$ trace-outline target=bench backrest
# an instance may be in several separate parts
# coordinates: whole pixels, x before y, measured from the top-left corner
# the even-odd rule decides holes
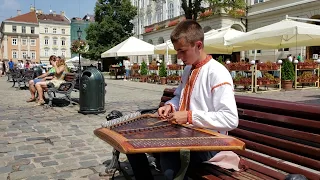
[[[315,172],[320,170],[320,106],[291,102],[266,99],[242,96],[236,96],[237,105],[239,117],[239,127],[229,132],[229,135],[236,137],[246,143],[246,148],[253,151],[248,151],[236,151],[240,155],[249,158],[261,163],[288,173],[294,173],[303,174],[310,179],[320,179],[320,174]],[[161,106],[173,97],[173,93],[175,89],[165,89],[159,106]],[[260,155],[253,152],[261,153],[266,155]],[[275,158],[271,160],[270,156]]]

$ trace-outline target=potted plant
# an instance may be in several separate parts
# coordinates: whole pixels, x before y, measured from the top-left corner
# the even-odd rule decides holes
[[[223,61],[223,57],[221,56],[218,57],[218,62],[222,64],[224,64]]]
[[[166,84],[166,79],[167,81],[166,76],[167,78],[167,72],[164,60],[163,60],[160,65],[159,73],[160,79],[160,81],[162,85]]]
[[[141,64],[141,66],[140,73],[141,77],[140,81],[142,82],[146,82],[147,78],[148,70],[147,65],[144,60]]]
[[[287,91],[288,90],[292,90],[293,81],[295,76],[294,70],[294,66],[293,63],[286,59],[283,62],[281,72],[281,78],[282,88]]]

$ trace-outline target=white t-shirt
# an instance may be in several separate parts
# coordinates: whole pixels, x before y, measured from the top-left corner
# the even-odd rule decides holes
[[[130,69],[130,61],[126,60],[123,61],[123,65],[127,71],[128,70]]]
[[[289,56],[288,59],[291,63],[293,60],[292,56]]]

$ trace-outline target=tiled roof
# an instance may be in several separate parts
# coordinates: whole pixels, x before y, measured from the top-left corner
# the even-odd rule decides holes
[[[68,24],[70,23],[68,19],[66,17],[59,14],[37,14],[38,20],[41,22],[59,23],[64,24]]]
[[[24,22],[33,23],[38,23],[38,20],[35,12],[33,12],[35,11],[24,14],[13,17],[5,20],[6,21]]]

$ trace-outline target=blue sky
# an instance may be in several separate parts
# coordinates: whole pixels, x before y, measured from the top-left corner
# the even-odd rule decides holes
[[[21,15],[30,11],[30,6],[34,4],[34,1],[36,2],[35,3],[36,9],[40,9],[45,13],[49,13],[50,8],[51,6],[52,11],[57,11],[55,12],[60,13],[60,11],[65,11],[67,17],[70,18],[75,17],[79,17],[79,9],[80,11],[80,17],[83,17],[86,13],[93,14],[94,12],[95,0],[5,0],[0,0],[0,21],[2,21],[11,17],[12,16],[13,17],[17,15],[17,10],[21,10]]]

